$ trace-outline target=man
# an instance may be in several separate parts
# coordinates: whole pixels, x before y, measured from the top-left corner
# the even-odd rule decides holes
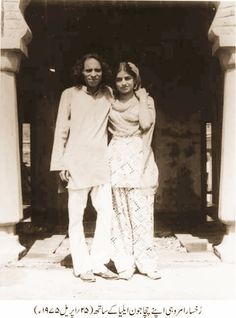
[[[107,159],[107,126],[108,118],[111,102],[111,93],[106,84],[108,69],[105,63],[95,54],[87,54],[80,60],[76,64],[74,68],[74,76],[76,85],[65,90],[62,94],[59,106],[56,125],[50,171],[59,171],[60,178],[68,183],[69,238],[74,272],[75,276],[79,276],[84,281],[94,282],[96,279],[94,275],[95,274],[107,279],[112,279],[118,276],[107,269],[104,264],[108,263],[110,258],[110,241],[112,206],[109,168]],[[90,254],[86,243],[83,226],[83,217],[89,193],[90,193],[93,205],[97,212],[96,227]]]

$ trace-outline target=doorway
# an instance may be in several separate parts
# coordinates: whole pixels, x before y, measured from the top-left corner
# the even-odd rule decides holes
[[[85,53],[92,51],[102,55],[112,68],[120,60],[130,60],[139,66],[143,85],[155,100],[157,120],[153,143],[154,152],[160,172],[160,184],[155,203],[155,219],[160,218],[181,224],[190,220],[194,222],[205,220],[205,162],[201,159],[206,157],[201,144],[206,137],[202,133],[205,123],[203,113],[209,106],[209,65],[212,65],[211,47],[207,37],[208,30],[215,13],[215,8],[213,2],[177,2],[113,1],[109,2],[93,1],[70,1],[50,2],[39,1],[30,3],[25,12],[25,18],[33,34],[33,39],[29,46],[29,58],[23,61],[18,79],[19,103],[22,121],[30,124],[31,148],[31,215],[33,222],[37,224],[67,227],[67,193],[59,194],[57,180],[54,174],[49,172],[50,159],[59,98],[62,90],[71,85],[70,71],[76,59]],[[85,219],[88,229],[94,230],[89,224],[95,222],[96,214],[89,203]]]

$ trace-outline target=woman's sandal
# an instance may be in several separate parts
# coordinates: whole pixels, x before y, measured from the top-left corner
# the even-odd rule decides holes
[[[156,280],[161,279],[161,276],[158,271],[152,271],[154,272],[150,272],[145,275],[151,279]]]
[[[118,276],[118,279],[129,280],[133,277],[133,272],[132,272],[128,270],[126,271],[120,272]]]

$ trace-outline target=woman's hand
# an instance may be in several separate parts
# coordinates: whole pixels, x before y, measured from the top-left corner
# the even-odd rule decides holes
[[[62,181],[67,182],[69,181],[70,174],[68,170],[63,170],[59,172],[59,175]]]
[[[152,114],[149,107],[149,102],[148,97],[149,95],[145,88],[141,88],[135,92],[139,100],[139,122],[140,128],[144,131],[148,130],[154,122],[154,117],[153,119]]]
[[[148,95],[149,95],[145,88],[141,88],[136,91],[135,92],[136,95],[141,103],[147,103]]]

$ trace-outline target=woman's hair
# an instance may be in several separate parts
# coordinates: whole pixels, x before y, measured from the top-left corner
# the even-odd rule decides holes
[[[134,81],[134,90],[138,90],[140,88],[141,84],[141,80],[139,72],[139,70],[136,65],[130,62],[120,62],[117,68],[114,73],[114,83],[117,75],[120,71],[124,71],[126,72],[133,77]]]
[[[100,86],[102,86],[109,85],[111,80],[111,71],[107,63],[104,62],[104,61],[98,54],[94,53],[89,53],[85,55],[80,59],[78,59],[72,69],[72,78],[75,86],[79,85],[77,86],[84,85],[85,83],[83,73],[82,73],[84,68],[84,64],[86,60],[92,58],[96,60],[100,63],[102,70],[102,80],[100,84]]]

